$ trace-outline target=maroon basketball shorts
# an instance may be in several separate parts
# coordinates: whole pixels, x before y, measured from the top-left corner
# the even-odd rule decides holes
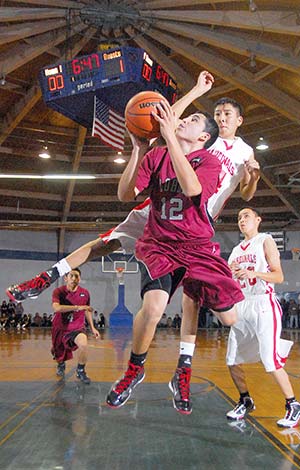
[[[156,279],[180,268],[185,268],[186,272],[182,282],[185,294],[202,305],[209,308],[220,311],[225,310],[244,299],[243,295],[238,282],[232,279],[232,275],[227,262],[219,255],[219,245],[208,240],[203,240],[188,242],[180,242],[168,241],[168,243],[152,239],[144,239],[138,241],[136,249],[136,255],[137,259],[145,264],[152,279]]]

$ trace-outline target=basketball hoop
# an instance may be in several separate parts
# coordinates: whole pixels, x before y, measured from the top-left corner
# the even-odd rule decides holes
[[[123,283],[123,278],[124,268],[122,267],[116,267],[115,270],[117,277],[118,280],[120,284]]]
[[[294,261],[298,261],[300,256],[300,248],[295,248],[297,247],[291,249],[292,255],[292,260]]]

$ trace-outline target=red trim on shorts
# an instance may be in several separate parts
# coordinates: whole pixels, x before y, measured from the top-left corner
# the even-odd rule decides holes
[[[270,293],[269,298],[273,313],[273,322],[274,326],[273,335],[273,357],[274,363],[276,370],[282,368],[282,364],[278,361],[277,354],[277,340],[276,342],[277,334],[277,328],[278,328],[276,312],[276,306],[278,310],[278,307],[277,302],[274,302],[273,294],[272,296]],[[280,310],[281,311],[281,315],[282,315],[282,311]]]

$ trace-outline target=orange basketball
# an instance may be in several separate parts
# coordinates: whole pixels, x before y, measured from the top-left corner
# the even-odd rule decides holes
[[[159,123],[155,120],[151,114],[152,111],[157,111],[156,106],[162,100],[166,101],[166,99],[159,93],[152,91],[145,91],[137,94],[131,98],[127,104],[125,111],[125,119],[128,130],[133,134],[140,138],[151,139],[160,135],[160,128]]]

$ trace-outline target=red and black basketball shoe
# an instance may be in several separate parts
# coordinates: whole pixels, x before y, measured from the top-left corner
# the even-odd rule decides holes
[[[19,302],[23,301],[29,298],[33,299],[37,297],[54,282],[59,278],[59,274],[57,268],[53,267],[47,271],[41,273],[32,279],[19,284],[9,286],[6,290],[6,293],[9,298],[14,301]]]
[[[192,404],[190,398],[190,387],[191,373],[191,369],[186,367],[178,367],[175,372],[175,374],[172,379],[169,383],[169,387],[173,394],[173,406],[179,413],[184,414],[191,414],[192,410]]]
[[[144,380],[145,376],[144,368],[145,367],[133,364],[129,360],[128,364],[128,368],[123,377],[119,381],[115,382],[107,396],[106,401],[109,406],[114,408],[118,408],[125,404],[130,397],[132,392],[136,386]]]

